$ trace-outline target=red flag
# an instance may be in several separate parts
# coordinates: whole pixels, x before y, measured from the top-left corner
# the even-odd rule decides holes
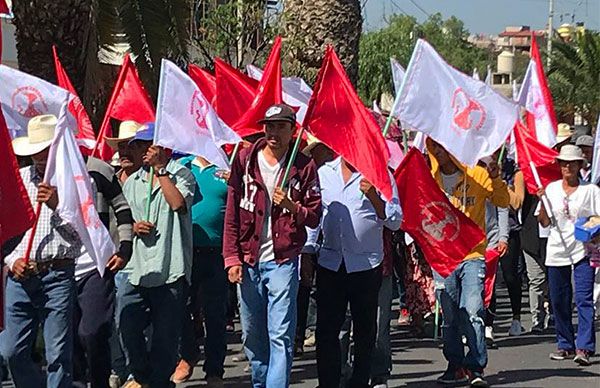
[[[95,134],[90,119],[69,78],[58,57],[57,53],[56,46],[52,47],[58,86],[68,91],[75,96],[69,103],[68,107],[71,114],[76,118],[78,130],[76,137],[79,146],[88,150],[90,150],[94,147],[95,141]],[[82,149],[82,152],[89,154],[90,152]]]
[[[328,46],[309,104],[304,123],[315,136],[352,165],[388,199],[392,198],[392,187],[387,168],[387,163],[390,157],[388,149],[380,129],[372,114],[363,105],[348,78],[343,67],[333,49]]]
[[[531,194],[535,194],[538,188],[531,169],[530,162],[535,165],[541,180],[543,186],[546,187],[550,182],[561,179],[560,169],[555,159],[558,153],[554,150],[545,146],[536,140],[521,122],[517,121],[514,129],[518,163],[523,174],[527,189]]]
[[[251,105],[237,121],[232,127],[241,137],[248,136],[262,131],[262,125],[256,123],[264,117],[265,113],[270,106],[282,103],[282,90],[281,67],[281,39],[278,35],[275,39],[272,49],[265,66],[263,75],[258,86],[258,91]]]
[[[258,85],[258,81],[254,80],[228,64],[219,58],[215,58],[216,91],[217,111],[218,116],[228,125],[232,127],[238,120],[251,106],[255,96]]]
[[[485,256],[486,272],[484,283],[484,305],[486,308],[490,305],[495,285],[497,269],[500,258],[500,252],[495,248],[486,250]]]
[[[28,194],[20,176],[18,163],[13,152],[11,140],[4,117],[0,110],[0,166],[0,196],[2,203],[0,207],[0,246],[4,244],[7,240],[20,235],[27,231],[33,224],[35,216]]]
[[[7,4],[6,0],[0,0],[0,14],[10,14],[10,10]]]
[[[122,121],[129,120],[133,120],[140,123],[150,122],[155,120],[155,111],[152,102],[139,77],[137,71],[128,54],[125,57],[103,120],[98,137],[96,147],[92,154],[106,161],[110,160],[114,152],[105,141],[105,137],[113,135],[109,132],[110,120],[111,118]]]
[[[216,77],[205,70],[193,64],[189,64],[188,69],[188,73],[190,77],[197,85],[200,89],[202,93],[211,104],[216,108],[216,93],[217,89],[216,84]]]
[[[468,254],[485,239],[484,233],[476,224],[457,208],[453,206],[434,180],[424,158],[416,148],[412,147],[402,161],[394,175],[398,188],[399,197],[404,214],[401,229],[410,234],[422,250],[427,261],[434,270],[444,277],[452,273]]]

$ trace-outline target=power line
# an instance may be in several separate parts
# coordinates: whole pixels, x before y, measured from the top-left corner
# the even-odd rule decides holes
[[[402,13],[403,13],[403,14],[408,16],[408,13],[403,10],[397,3],[395,0],[390,0],[392,5],[396,8]]]
[[[414,0],[410,0],[410,2],[422,12],[428,17],[431,17],[431,15],[418,4]]]

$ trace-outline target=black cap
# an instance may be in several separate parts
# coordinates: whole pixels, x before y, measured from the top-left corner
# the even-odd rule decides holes
[[[296,121],[296,116],[295,112],[291,106],[284,104],[276,104],[268,108],[263,119],[259,120],[258,123],[263,124],[261,123],[280,121],[284,121],[289,122],[295,125]]]

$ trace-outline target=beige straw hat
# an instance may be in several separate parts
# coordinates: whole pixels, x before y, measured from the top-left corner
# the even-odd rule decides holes
[[[54,138],[55,130],[57,123],[57,118],[53,115],[41,115],[33,117],[29,120],[27,128],[27,136],[20,137],[13,139],[12,144],[14,153],[19,156],[29,156],[34,155],[44,150],[50,146]]]
[[[111,137],[105,137],[106,142],[110,147],[114,149],[118,148],[118,145],[120,142],[132,140],[135,135],[137,131],[143,127],[143,125],[132,120],[127,120],[120,123],[118,131],[118,137],[113,138]]]

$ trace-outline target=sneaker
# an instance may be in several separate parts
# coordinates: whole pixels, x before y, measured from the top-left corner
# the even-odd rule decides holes
[[[469,376],[469,382],[471,387],[481,387],[485,388],[489,387],[489,385],[485,379],[483,373],[481,372],[476,372],[470,371],[468,372]]]
[[[486,326],[485,329],[485,338],[486,346],[490,348],[495,348],[495,344],[494,337],[493,327],[489,326]]]
[[[521,335],[523,331],[520,320],[512,320],[511,326],[508,333],[510,337],[511,336],[519,336]]]
[[[149,385],[145,384],[141,384],[134,380],[135,379],[130,379],[125,382],[125,384],[120,388],[149,388]]]
[[[316,337],[314,333],[311,334],[311,335],[304,340],[304,346],[307,347],[314,347],[316,343]]]
[[[232,357],[232,361],[237,362],[243,362],[248,361],[248,359],[244,351],[241,351],[236,355]]]
[[[448,368],[443,375],[436,380],[438,384],[447,385],[451,385],[463,383],[467,382],[468,380],[467,376],[463,368],[459,368],[457,369],[449,365]]]
[[[589,366],[591,365],[590,356],[590,352],[589,352],[585,350],[578,350],[576,351],[576,355],[574,358],[574,362],[580,365],[581,366]]]
[[[174,372],[171,377],[171,381],[176,384],[180,384],[190,379],[193,373],[194,367],[186,361],[182,359],[179,362]]]
[[[566,350],[558,349],[557,351],[550,354],[549,356],[551,360],[555,360],[559,361],[569,359],[573,359],[575,355],[575,352]]]
[[[120,388],[122,384],[121,385],[121,380],[118,375],[114,374],[116,373],[111,373],[110,377],[109,378],[109,387],[112,388]]]
[[[231,320],[227,322],[226,327],[226,332],[229,333],[233,333],[235,332],[235,328],[233,320]]]
[[[206,387],[215,388],[220,388],[224,387],[224,379],[218,376],[208,376],[204,379],[207,383]]]
[[[410,325],[410,315],[407,309],[406,308],[402,308],[400,311],[399,317],[398,320],[398,325],[401,326],[406,326]]]
[[[385,383],[381,384],[377,384],[372,386],[374,388],[388,388],[388,385]]]
[[[536,335],[541,335],[545,332],[544,331],[543,327],[537,326],[533,326],[531,329],[531,334]]]

